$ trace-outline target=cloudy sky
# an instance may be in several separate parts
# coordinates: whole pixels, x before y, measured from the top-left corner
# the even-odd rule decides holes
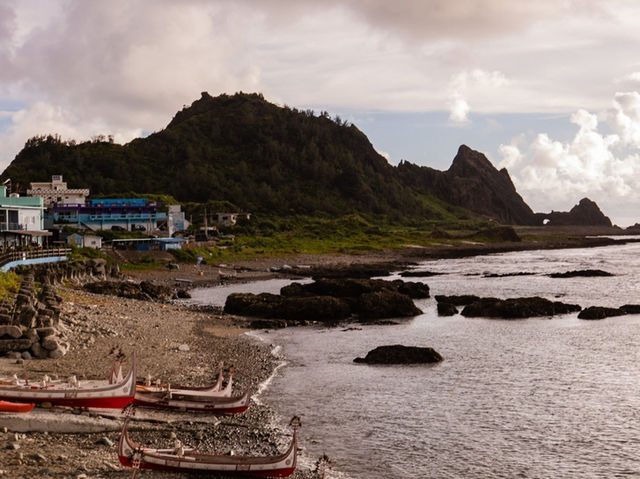
[[[67,139],[86,140],[97,134],[113,135],[119,143],[165,128],[175,112],[199,98],[201,90],[212,94],[261,91],[269,101],[302,109],[325,110],[353,122],[369,136],[375,148],[395,164],[402,160],[446,170],[461,143],[483,152],[498,167],[506,166],[525,201],[536,211],[567,210],[587,195],[621,227],[640,220],[640,1],[625,0],[320,0],[0,0],[0,168],[4,169],[32,135],[56,133]]]

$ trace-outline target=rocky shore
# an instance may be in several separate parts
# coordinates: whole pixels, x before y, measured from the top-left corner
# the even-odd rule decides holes
[[[272,353],[272,346],[246,336],[233,317],[210,311],[199,311],[179,305],[93,294],[75,288],[63,287],[57,290],[62,299],[59,324],[70,344],[68,354],[56,359],[30,360],[0,358],[0,366],[3,376],[15,373],[37,381],[45,374],[65,378],[74,373],[79,379],[105,379],[116,352],[121,351],[129,356],[135,350],[138,356],[138,377],[164,378],[180,384],[205,385],[216,379],[219,361],[224,361],[226,374],[234,366],[236,392],[250,387],[255,395],[257,386],[272,375],[278,360]],[[0,449],[2,453],[0,476],[15,478],[50,477],[78,478],[129,477],[131,472],[120,465],[115,451],[119,435],[117,430],[77,434],[49,432],[18,432],[6,416],[0,416]],[[169,448],[176,437],[184,444],[209,452],[244,454],[272,454],[282,450],[290,438],[286,427],[289,417],[277,417],[269,407],[260,403],[259,396],[254,396],[250,408],[242,415],[214,418],[184,413],[143,413],[144,419],[132,424],[132,438],[142,444]],[[53,421],[63,423],[71,416],[69,412],[49,412],[36,407],[37,414],[55,414]],[[292,478],[313,478],[317,476],[309,467],[300,466]],[[138,477],[166,478],[180,475],[146,471]],[[109,411],[106,416],[119,416],[119,411]],[[291,404],[291,417],[296,413],[296,404]],[[313,465],[315,459],[309,458],[308,462]]]
[[[122,351],[128,356],[135,350],[138,354],[138,378],[149,376],[197,386],[209,384],[216,378],[219,361],[225,361],[225,373],[234,366],[237,392],[249,386],[254,390],[272,375],[280,360],[272,354],[273,346],[244,335],[245,320],[212,308],[195,308],[169,302],[152,301],[91,293],[67,284],[56,287],[55,294],[62,299],[56,312],[58,328],[64,336],[68,349],[63,357],[34,360],[0,357],[0,374],[7,377],[15,373],[38,381],[43,375],[67,377],[73,374],[80,379],[104,379],[117,352]],[[120,420],[118,411],[111,411],[104,420],[115,420],[117,426],[96,432],[82,433],[20,431],[0,415],[0,477],[22,478],[41,477],[77,478],[130,477],[131,471],[120,466],[116,452]],[[469,246],[446,248],[414,248],[363,255],[302,255],[286,258],[269,258],[224,265],[207,264],[200,268],[181,264],[180,269],[130,273],[128,277],[137,281],[147,280],[176,290],[235,281],[251,281],[277,276],[312,275],[319,272],[353,270],[353,264],[364,265],[369,271],[394,269],[398,271],[417,261],[439,257],[463,256],[518,249],[534,249],[534,244]],[[177,437],[184,444],[209,452],[245,454],[271,454],[283,449],[289,438],[285,425],[291,417],[279,417],[266,405],[261,403],[259,395],[254,397],[248,411],[238,416],[211,418],[185,413],[161,414],[142,414],[131,428],[132,439],[146,445],[168,448]],[[301,433],[302,460],[293,479],[312,479],[320,476],[313,466],[318,458],[304,457],[304,424]],[[39,415],[53,415],[51,420],[63,424],[72,415],[97,421],[102,414],[51,412],[37,408]],[[578,244],[572,240],[562,245],[537,245],[543,247],[595,246],[610,241],[588,239]],[[169,478],[182,476],[146,471],[137,477]],[[290,416],[296,415],[296,404],[290,404]]]

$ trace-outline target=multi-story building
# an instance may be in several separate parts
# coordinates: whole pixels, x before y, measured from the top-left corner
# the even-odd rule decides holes
[[[21,197],[14,193],[7,198],[7,190],[6,186],[0,186],[0,246],[4,249],[11,247],[28,246],[34,244],[42,245],[44,237],[52,235],[49,231],[44,231],[43,217],[44,213],[43,199],[40,197]]]
[[[27,191],[27,196],[42,197],[46,208],[55,205],[84,205],[86,199],[89,195],[89,189],[67,189],[67,183],[63,181],[62,175],[52,175],[52,182],[31,182],[30,187]]]
[[[150,232],[167,227],[167,213],[160,211],[163,206],[159,203],[153,203],[144,198],[114,199],[96,199],[88,200],[86,205],[55,205],[51,210],[54,225],[68,225],[91,230],[100,230],[143,231]]]

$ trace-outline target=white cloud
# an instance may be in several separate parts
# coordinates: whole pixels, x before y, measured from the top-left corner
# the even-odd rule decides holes
[[[561,205],[567,210],[585,196],[597,202],[603,211],[621,212],[629,209],[629,204],[637,204],[640,200],[640,117],[640,95],[635,92],[621,94],[616,92],[611,110],[600,115],[614,133],[604,134],[599,129],[598,116],[585,110],[579,110],[571,116],[571,121],[580,128],[571,141],[565,142],[554,140],[546,133],[537,134],[533,140],[522,148],[515,144],[501,145],[499,149],[503,165],[508,167],[520,192],[525,196],[535,211],[549,211]],[[631,221],[630,216],[625,216],[627,222]]]
[[[626,80],[636,82],[640,82],[640,72],[633,72],[623,78]]]
[[[487,72],[481,69],[475,69],[470,71],[463,71],[453,76],[449,83],[449,98],[448,105],[450,113],[449,119],[453,122],[462,124],[470,122],[468,115],[471,109],[467,97],[482,98],[486,96],[493,96],[495,90],[509,84],[509,81],[503,73],[498,71]]]

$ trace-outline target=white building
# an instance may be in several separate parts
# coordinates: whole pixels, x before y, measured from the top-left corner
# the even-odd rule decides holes
[[[216,223],[220,225],[229,226],[235,225],[239,219],[243,218],[249,220],[251,215],[250,213],[232,213],[218,212],[217,217]]]
[[[4,186],[0,186],[0,247],[4,248],[9,247],[27,246],[35,243],[42,244],[43,237],[52,235],[49,231],[44,231],[43,216],[44,208],[42,198],[35,197],[20,197],[16,194],[7,197],[7,188]]]
[[[89,195],[89,189],[67,189],[67,183],[63,181],[62,175],[52,175],[52,182],[31,182],[30,187],[27,191],[27,196],[42,197],[45,207],[49,207],[55,204],[60,205],[84,205],[86,199]]]

